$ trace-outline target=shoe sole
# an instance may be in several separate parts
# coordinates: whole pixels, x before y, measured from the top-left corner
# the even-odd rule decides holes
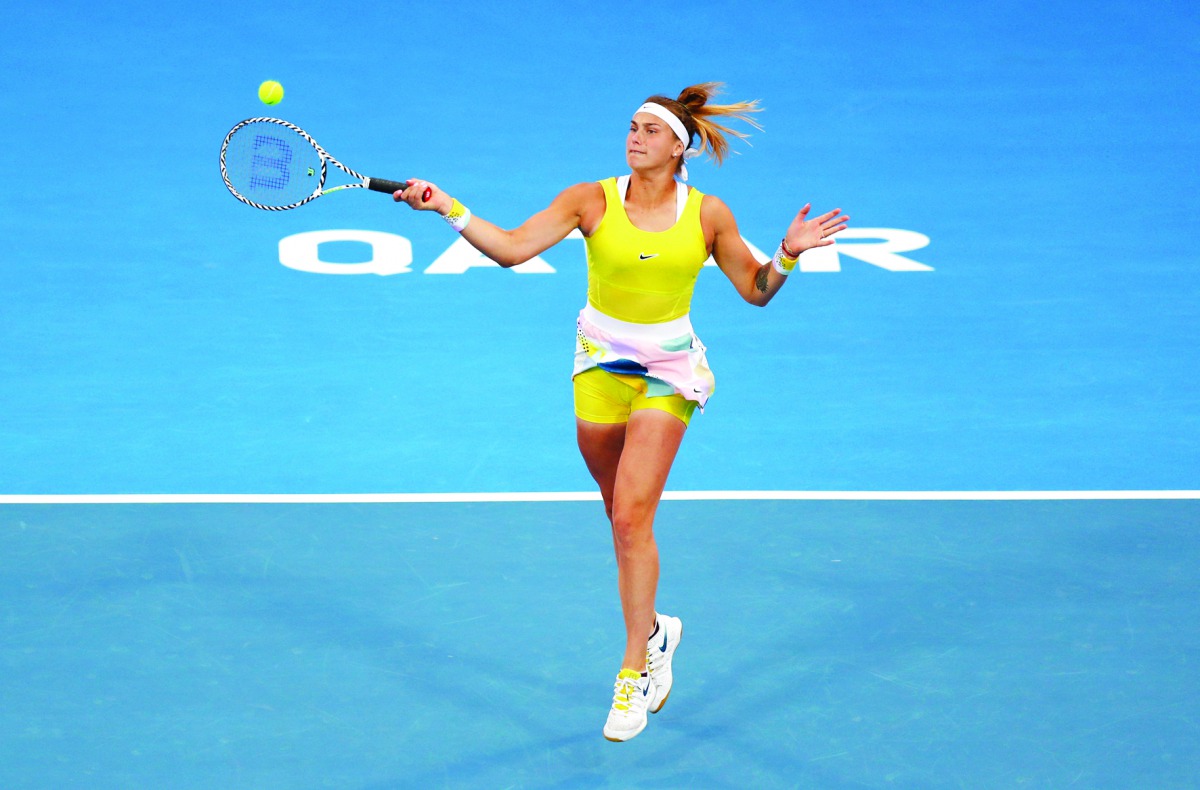
[[[673,662],[674,650],[672,653],[672,688],[662,700],[657,707],[649,710],[650,714],[657,714],[665,705],[673,689],[673,672],[674,666]],[[679,638],[675,648],[677,651],[678,645],[682,643],[683,628],[681,623],[680,629]]]
[[[631,735],[621,738],[615,738],[610,735],[605,735],[603,740],[613,743],[623,743],[626,741],[632,741],[636,737],[641,734],[642,730],[646,729],[644,727]]]
[[[638,735],[644,730],[646,725],[644,723],[643,726],[625,737],[614,737],[610,736],[606,733],[603,733],[603,737],[609,742],[620,743],[630,740]]]

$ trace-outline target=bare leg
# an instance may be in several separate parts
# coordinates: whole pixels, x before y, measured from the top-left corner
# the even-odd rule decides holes
[[[654,409],[635,411],[626,425],[604,425],[577,420],[577,434],[581,451],[590,471],[600,487],[612,528],[618,568],[618,584],[627,634],[627,642],[622,667],[645,671],[646,640],[654,625],[655,597],[659,572],[658,552],[653,533],[653,520],[671,467],[687,426],[673,415]]]

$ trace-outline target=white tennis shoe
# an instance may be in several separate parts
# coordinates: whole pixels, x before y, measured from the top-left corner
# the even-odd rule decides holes
[[[653,682],[652,695],[649,705],[650,713],[656,713],[664,706],[671,691],[673,680],[672,663],[673,655],[681,640],[683,629],[681,619],[656,613],[658,629],[654,636],[647,641],[647,667],[649,676]]]
[[[631,669],[622,669],[618,675],[614,687],[613,703],[603,730],[603,735],[607,740],[617,742],[627,741],[640,733],[647,725],[647,708],[653,692],[653,682],[650,677]]]

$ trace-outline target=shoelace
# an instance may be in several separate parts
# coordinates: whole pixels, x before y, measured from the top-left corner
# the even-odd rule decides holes
[[[615,709],[627,712],[632,709],[632,700],[636,694],[640,694],[640,690],[632,678],[618,678],[614,686],[614,697],[613,706]]]
[[[648,646],[646,654],[647,656],[647,670],[649,675],[653,676],[657,668],[656,659],[660,655],[659,651]]]

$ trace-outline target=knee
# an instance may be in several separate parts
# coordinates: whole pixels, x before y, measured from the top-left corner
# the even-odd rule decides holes
[[[612,511],[611,519],[615,545],[622,554],[640,553],[654,548],[654,538],[651,520],[636,512],[632,512],[628,509],[617,508]]]

